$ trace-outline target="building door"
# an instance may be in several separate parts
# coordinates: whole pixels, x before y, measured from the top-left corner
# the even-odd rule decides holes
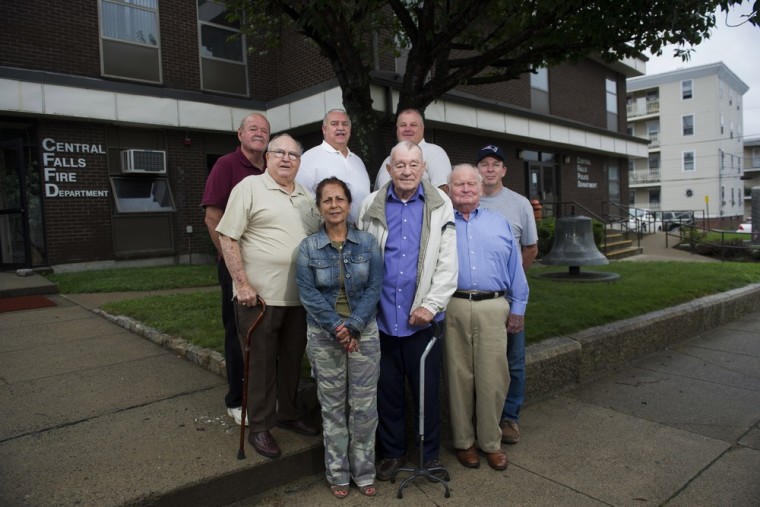
[[[20,139],[1,142],[2,156],[0,160],[0,269],[5,270],[31,266],[31,252],[28,227],[24,173],[23,166],[23,145]]]
[[[556,207],[559,200],[559,176],[558,166],[554,163],[535,161],[525,162],[528,166],[528,200],[537,199],[541,204],[543,208],[542,213],[544,217],[552,217],[556,216]]]

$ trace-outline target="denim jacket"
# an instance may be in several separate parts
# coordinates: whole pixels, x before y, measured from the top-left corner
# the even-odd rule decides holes
[[[382,256],[374,236],[364,231],[360,231],[349,225],[347,238],[340,253],[332,244],[324,228],[302,240],[299,250],[296,272],[301,301],[307,312],[307,321],[334,335],[337,327],[342,323],[358,334],[375,318],[383,280],[383,265]],[[352,314],[347,318],[342,317],[334,310],[339,292],[340,265],[342,261],[344,272],[344,287]]]

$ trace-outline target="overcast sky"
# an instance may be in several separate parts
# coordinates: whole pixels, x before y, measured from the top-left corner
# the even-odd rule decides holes
[[[750,88],[743,96],[743,137],[760,137],[760,63],[760,28],[745,22],[741,15],[751,13],[754,0],[745,0],[742,4],[732,9],[727,16],[719,11],[716,17],[717,24],[710,37],[696,47],[689,61],[684,62],[679,58],[673,58],[674,46],[666,46],[661,56],[651,58],[646,64],[646,72],[648,76],[682,68],[689,68],[722,61],[731,71]]]

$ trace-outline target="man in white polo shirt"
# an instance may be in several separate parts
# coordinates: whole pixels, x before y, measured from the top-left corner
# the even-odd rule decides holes
[[[437,145],[424,141],[424,122],[421,113],[415,109],[405,109],[398,114],[396,125],[397,142],[410,141],[418,145],[421,149],[426,168],[423,178],[448,194],[448,176],[452,169],[450,160],[444,149]],[[386,167],[390,164],[390,156],[384,160],[379,170],[374,187],[376,191],[391,179]]]
[[[365,165],[359,156],[350,151],[348,147],[351,131],[351,120],[343,109],[331,109],[324,117],[322,129],[324,139],[321,144],[308,150],[302,155],[301,166],[295,179],[313,195],[316,187],[323,179],[334,176],[347,183],[352,195],[352,205],[349,220],[355,223],[362,200],[370,193],[370,181]]]

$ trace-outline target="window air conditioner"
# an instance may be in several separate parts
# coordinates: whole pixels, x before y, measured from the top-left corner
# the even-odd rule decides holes
[[[121,151],[122,173],[133,173],[166,174],[166,152],[161,150],[151,150],[131,149]]]

